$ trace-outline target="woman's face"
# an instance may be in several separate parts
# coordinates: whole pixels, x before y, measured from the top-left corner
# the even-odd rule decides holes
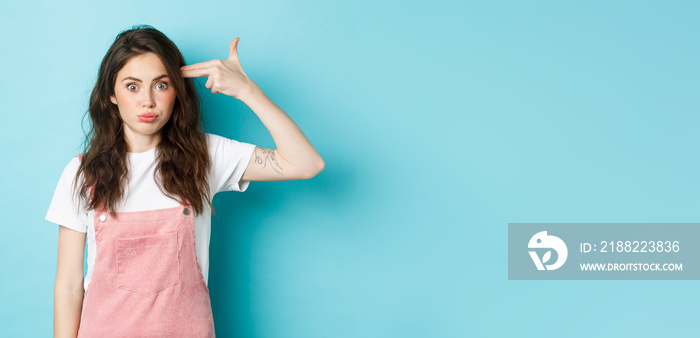
[[[144,144],[151,144],[155,138],[159,143],[162,128],[168,121],[171,115],[176,98],[176,94],[163,63],[157,55],[152,53],[146,53],[131,58],[117,74],[114,92],[110,99],[118,108],[122,120],[126,139],[128,143],[138,142]]]

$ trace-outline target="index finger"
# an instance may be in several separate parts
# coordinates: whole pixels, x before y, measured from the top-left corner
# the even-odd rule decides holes
[[[199,69],[184,69],[184,67],[181,68],[181,73],[184,78],[188,78],[203,77],[208,76],[210,75],[209,71],[205,68]]]
[[[202,62],[189,65],[184,66],[180,68],[189,70],[198,69],[208,68],[217,65],[218,62],[219,64],[221,60],[210,60],[208,61]]]

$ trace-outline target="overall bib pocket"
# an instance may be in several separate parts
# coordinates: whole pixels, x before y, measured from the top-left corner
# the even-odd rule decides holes
[[[150,296],[180,283],[179,256],[177,232],[170,233],[144,236],[129,238],[115,238],[117,266],[117,279],[116,284],[118,288],[128,290],[146,296]]]

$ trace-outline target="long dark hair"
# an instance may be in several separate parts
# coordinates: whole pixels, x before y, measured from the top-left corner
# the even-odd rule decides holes
[[[182,78],[180,67],[185,65],[184,58],[175,44],[165,34],[150,26],[135,26],[119,34],[103,58],[96,83],[90,96],[88,112],[91,120],[91,129],[85,134],[84,153],[74,181],[76,189],[81,173],[85,176],[78,193],[87,209],[106,208],[114,218],[117,204],[121,201],[129,176],[126,156],[127,148],[118,107],[109,100],[114,93],[117,72],[133,57],[152,52],[161,59],[176,93],[176,99],[171,117],[161,130],[162,135],[156,158],[155,180],[161,192],[174,199],[181,197],[190,202],[196,214],[204,212],[205,201],[213,211],[208,180],[208,173],[211,166],[206,137],[200,126],[204,124],[200,110],[198,95],[191,79]]]

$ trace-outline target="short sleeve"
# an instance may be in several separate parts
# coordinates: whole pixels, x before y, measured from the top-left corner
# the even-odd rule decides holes
[[[77,157],[74,157],[65,168],[59,180],[50,205],[45,218],[46,220],[69,228],[81,232],[87,232],[88,225],[87,218],[87,213],[80,211],[78,205],[77,196],[73,197],[73,184],[75,176],[79,167],[80,161]]]
[[[220,136],[212,134],[207,134],[209,151],[212,161],[212,174],[210,177],[210,183],[213,194],[222,191],[237,191],[242,192],[246,190],[251,181],[242,181],[241,178],[247,167],[255,147],[255,145],[230,139]]]

